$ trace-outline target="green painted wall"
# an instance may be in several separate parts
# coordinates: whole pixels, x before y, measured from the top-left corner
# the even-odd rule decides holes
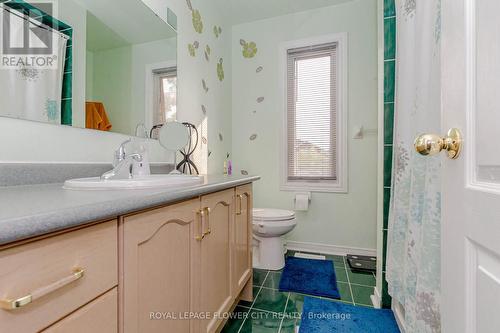
[[[343,32],[348,32],[348,127],[349,193],[313,193],[309,211],[297,213],[298,225],[288,237],[292,241],[371,249],[376,249],[377,201],[377,136],[368,134],[361,140],[352,139],[354,127],[360,125],[367,129],[376,129],[378,120],[378,98],[377,83],[378,77],[377,48],[377,0],[358,0],[339,5],[233,26],[232,32],[232,67],[233,145],[234,169],[239,173],[242,169],[262,176],[261,181],[255,183],[255,206],[294,209],[294,192],[279,191],[279,174],[280,132],[284,107],[281,99],[280,82],[282,75],[280,70],[279,45],[283,42]],[[258,51],[254,58],[243,58],[240,39],[256,42]],[[248,139],[254,133],[258,137],[252,141]],[[257,97],[264,97],[264,101],[257,103]],[[262,71],[256,72],[259,65],[263,67]]]
[[[132,104],[132,73],[130,69],[132,68],[132,47],[127,47],[117,48],[93,53],[93,86],[92,96],[94,100],[103,103],[111,123],[112,123],[112,132],[133,134],[130,129],[131,125]]]

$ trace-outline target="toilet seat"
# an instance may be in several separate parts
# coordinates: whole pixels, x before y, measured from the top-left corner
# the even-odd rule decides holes
[[[279,270],[283,268],[285,263],[284,258],[284,245],[282,237],[294,229],[297,223],[294,211],[268,208],[255,208],[253,211],[252,230],[253,234],[253,264],[254,268],[270,270]]]
[[[262,208],[253,208],[253,221],[257,223],[260,222],[278,222],[289,221],[295,219],[295,213],[294,211],[278,209]]]

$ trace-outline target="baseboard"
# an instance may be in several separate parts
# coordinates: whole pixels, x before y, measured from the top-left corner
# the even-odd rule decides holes
[[[404,310],[404,309],[402,305],[394,299],[392,299],[392,303],[391,307],[393,311],[396,321],[401,332],[402,333],[406,333]]]
[[[316,243],[302,242],[292,241],[286,240],[286,246],[288,250],[303,252],[307,252],[324,254],[331,255],[339,255],[344,256],[348,254],[362,255],[369,256],[376,256],[376,249],[371,249],[352,247],[339,246],[326,244]]]
[[[370,298],[374,307],[378,309],[382,308],[381,307],[381,299],[382,299],[379,291],[376,286],[375,288],[374,286],[374,294],[370,296]]]

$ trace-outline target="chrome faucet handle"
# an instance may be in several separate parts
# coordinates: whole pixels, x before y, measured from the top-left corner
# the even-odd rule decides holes
[[[143,158],[143,156],[142,155],[138,153],[133,153],[135,154],[126,155],[126,159],[132,159],[138,162],[142,162]]]
[[[144,157],[138,153],[133,154],[127,155],[115,165],[113,169],[109,171],[104,173],[100,178],[103,180],[118,179],[127,179],[132,178],[132,169],[133,161],[142,162]]]
[[[124,160],[126,156],[126,153],[125,146],[132,141],[132,139],[128,139],[120,144],[119,148],[115,151],[114,161],[113,162],[113,166],[115,166],[120,162]]]

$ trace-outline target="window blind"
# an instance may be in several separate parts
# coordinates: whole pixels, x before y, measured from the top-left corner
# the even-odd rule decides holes
[[[316,182],[337,181],[337,57],[338,43],[329,43],[314,46],[291,49],[287,50],[287,181],[307,181]]]
[[[155,112],[153,115],[153,124],[156,125],[163,124],[168,121],[176,120],[176,108],[177,78],[177,67],[172,67],[170,68],[153,69],[154,88]]]

